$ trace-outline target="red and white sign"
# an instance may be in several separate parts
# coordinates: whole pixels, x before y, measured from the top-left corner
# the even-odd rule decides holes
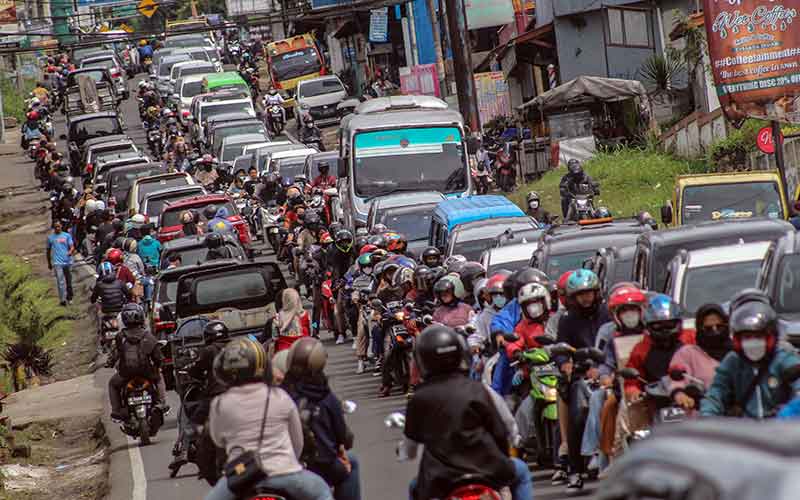
[[[775,143],[774,145],[772,126],[762,128],[757,135],[757,145],[759,149],[763,152],[767,154],[775,154]],[[782,133],[780,135],[780,141],[782,145],[784,141],[784,137]]]

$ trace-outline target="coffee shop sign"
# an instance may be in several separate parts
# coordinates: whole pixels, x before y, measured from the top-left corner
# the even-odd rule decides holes
[[[728,30],[737,35],[744,26],[749,33],[753,33],[760,26],[762,30],[774,30],[786,31],[798,15],[797,8],[787,8],[782,5],[771,7],[759,5],[750,13],[737,11],[721,11],[713,23],[712,31],[719,34],[720,38],[725,39],[728,35]],[[741,0],[720,0],[737,6]]]

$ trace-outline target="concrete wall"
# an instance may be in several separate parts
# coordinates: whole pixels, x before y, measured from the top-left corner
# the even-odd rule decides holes
[[[712,144],[726,138],[728,132],[726,120],[720,109],[712,113],[695,112],[683,119],[661,135],[661,139],[665,149],[681,157],[690,158],[703,156]]]

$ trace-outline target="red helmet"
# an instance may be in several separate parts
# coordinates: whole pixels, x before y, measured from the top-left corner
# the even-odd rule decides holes
[[[364,255],[364,254],[373,252],[374,250],[378,249],[378,247],[374,245],[368,244],[362,247],[359,252],[359,255]]]
[[[508,278],[507,274],[502,273],[493,275],[488,279],[485,289],[488,293],[493,294],[498,293],[503,294],[503,285]]]
[[[117,265],[122,263],[123,259],[123,253],[120,249],[112,248],[107,255],[107,260],[113,264],[113,265]]]
[[[27,114],[27,118],[31,120],[38,120],[39,118],[39,113],[36,111],[32,111]]]
[[[631,283],[620,283],[613,288],[608,300],[608,308],[612,315],[622,306],[633,305],[643,307],[646,301],[646,294],[638,287]]]
[[[560,301],[562,305],[567,305],[565,304],[566,298],[566,293],[567,283],[570,277],[574,271],[567,271],[561,275],[557,282],[557,290]]]

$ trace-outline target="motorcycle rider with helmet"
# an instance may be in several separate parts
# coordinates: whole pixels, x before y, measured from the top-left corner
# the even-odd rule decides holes
[[[599,195],[599,185],[589,175],[585,173],[580,161],[576,159],[570,159],[567,166],[568,172],[562,178],[559,185],[561,200],[562,214],[565,220],[567,219],[570,203],[574,195],[579,194],[586,194]],[[588,186],[590,192],[585,192],[584,185]]]
[[[285,101],[281,95],[274,87],[275,86],[270,85],[268,90],[263,99],[263,105],[265,113],[270,121],[272,116],[269,114],[269,110],[272,106],[276,105],[280,106],[281,111],[282,115],[282,120],[285,125],[286,121],[286,112],[284,106]]]
[[[131,299],[131,291],[123,282],[118,279],[111,263],[106,261],[100,264],[99,277],[92,291],[90,302],[95,303],[99,298],[101,302],[101,316],[107,316],[115,315],[120,312],[125,304]]]
[[[206,323],[203,329],[204,345],[198,354],[197,359],[187,370],[189,377],[195,380],[204,382],[203,399],[195,408],[191,416],[187,414],[187,409],[183,401],[178,420],[179,429],[178,438],[173,448],[173,460],[168,467],[174,473],[187,463],[187,452],[195,434],[194,422],[204,422],[208,417],[211,400],[224,392],[227,388],[216,376],[213,369],[214,360],[229,341],[229,330],[223,321],[213,320]],[[185,395],[181,394],[182,400]]]
[[[790,374],[797,371],[800,359],[797,354],[779,345],[777,326],[778,318],[769,298],[761,290],[747,289],[738,294],[731,300],[730,327],[733,337],[733,350],[724,357],[717,368],[713,381],[700,404],[700,416],[733,416],[762,419],[774,416],[781,406],[789,402],[800,390],[800,379]]]
[[[479,382],[468,378],[466,374],[467,356],[465,341],[453,329],[443,325],[434,325],[425,329],[418,338],[414,354],[424,382],[418,386],[407,404],[404,433],[406,438],[397,451],[415,459],[420,444],[424,446],[417,476],[410,485],[411,499],[447,498],[466,474],[483,478],[494,487],[505,485],[509,486],[514,500],[534,498],[530,472],[523,461],[508,456],[512,436],[506,420],[507,410],[490,389]]]
[[[433,313],[433,321],[452,328],[469,324],[475,315],[475,313],[471,306],[464,302],[458,297],[456,281],[460,282],[459,277],[450,275],[440,278],[434,285],[433,291],[438,305]]]
[[[164,414],[168,414],[169,408],[166,404],[166,389],[160,370],[163,363],[163,355],[155,337],[145,329],[145,314],[140,305],[133,303],[128,303],[122,309],[120,317],[123,327],[122,331],[115,339],[117,357],[118,355],[117,373],[111,377],[108,384],[111,409],[111,418],[120,421],[128,420],[127,408],[123,407],[121,391],[130,380],[135,377],[143,377],[156,384],[157,390],[157,406]]]
[[[260,464],[265,477],[252,488],[276,489],[295,500],[333,500],[329,487],[322,478],[310,471],[304,469],[299,460],[304,444],[303,430],[298,408],[285,389],[271,385],[272,371],[267,353],[261,344],[247,337],[239,337],[229,342],[214,360],[214,372],[218,379],[228,387],[226,391],[213,399],[210,406],[208,429],[213,442],[219,447],[225,449],[229,463],[247,450],[256,452],[260,457]],[[239,496],[229,490],[227,477],[223,475],[206,496],[204,500],[238,500]]]
[[[325,267],[331,274],[331,288],[336,297],[336,303],[334,320],[336,339],[337,344],[343,343],[345,339],[345,316],[344,293],[345,275],[354,262],[356,256],[353,250],[353,235],[348,229],[339,229],[334,236],[334,244],[326,251],[324,259]]]
[[[330,188],[335,188],[337,180],[333,175],[330,175],[330,163],[326,161],[322,161],[317,165],[319,175],[313,179],[308,190],[317,189],[324,190]]]
[[[466,295],[464,301],[471,306],[479,310],[476,304],[475,290],[474,286],[477,281],[486,277],[486,271],[483,265],[477,262],[467,262],[458,270],[458,274],[464,286]]]
[[[298,138],[301,142],[305,143],[316,137],[321,137],[321,133],[312,116],[308,113],[303,113],[301,120],[302,125],[298,132]]]
[[[234,258],[231,250],[225,243],[223,235],[218,232],[210,232],[205,237],[204,243],[208,249],[206,256],[206,260],[227,259]]]
[[[296,341],[290,349],[287,360],[287,373],[282,385],[287,391],[298,407],[301,419],[315,438],[312,443],[306,442],[301,458],[309,470],[319,475],[333,488],[335,500],[361,500],[359,469],[359,461],[351,450],[354,437],[346,423],[341,402],[332,391],[324,371],[328,356],[324,346],[318,339],[307,337]]]
[[[549,225],[553,223],[553,216],[541,206],[541,202],[540,195],[535,191],[530,191],[526,197],[527,214],[543,225]]]

